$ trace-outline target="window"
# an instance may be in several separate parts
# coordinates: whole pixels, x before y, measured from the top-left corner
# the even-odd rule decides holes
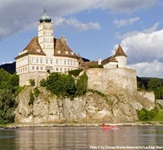
[[[31,58],[31,63],[34,63],[34,58]]]
[[[38,63],[38,58],[36,58],[36,63]]]
[[[46,64],[48,64],[48,59],[46,59]]]
[[[53,60],[51,59],[50,58],[50,63],[53,64]]]
[[[40,63],[42,63],[42,57],[40,60]]]
[[[66,65],[66,60],[64,60],[64,65]]]
[[[56,59],[56,64],[58,64],[58,59]]]
[[[36,69],[39,70],[39,67],[37,65]]]
[[[43,67],[39,68],[42,70],[43,70]]]
[[[56,68],[57,73],[58,72],[58,68]]]
[[[35,70],[35,68],[36,67],[32,66],[32,70]]]
[[[60,68],[60,72],[62,72],[62,68]]]

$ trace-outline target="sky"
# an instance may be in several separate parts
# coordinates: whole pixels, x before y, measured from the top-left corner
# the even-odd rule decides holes
[[[141,77],[156,77],[163,78],[163,0],[61,0],[57,1],[51,0],[30,0],[26,1],[18,0],[0,0],[0,64],[16,61],[13,59],[23,50],[33,37],[38,35],[37,29],[40,18],[43,14],[45,8],[47,13],[51,17],[54,25],[54,37],[59,38],[64,35],[67,40],[69,47],[76,53],[85,58],[92,60],[97,60],[100,58],[104,59],[114,54],[117,47],[120,44],[127,55],[128,67],[131,68],[136,69],[137,75]]]

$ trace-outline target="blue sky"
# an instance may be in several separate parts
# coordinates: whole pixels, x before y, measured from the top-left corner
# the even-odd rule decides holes
[[[100,58],[104,59],[112,55],[118,44],[121,44],[128,57],[128,67],[136,69],[138,76],[155,77],[163,78],[163,6],[163,2],[160,0],[90,0],[61,0],[57,2],[53,0],[40,1],[34,0],[30,0],[22,2],[21,0],[0,0],[1,5],[0,8],[0,64],[8,62],[12,62],[19,52],[23,50],[33,37],[37,35],[37,27],[40,18],[43,14],[44,8],[46,9],[48,15],[51,17],[54,24],[54,37],[59,38],[64,35],[67,39],[69,47],[76,53],[91,60],[97,60]]]

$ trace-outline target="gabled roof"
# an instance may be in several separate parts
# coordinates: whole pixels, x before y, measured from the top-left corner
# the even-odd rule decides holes
[[[100,63],[103,65],[104,65],[110,62],[119,62],[114,58],[116,57],[113,56],[109,57],[105,59]]]
[[[45,55],[45,54],[42,49],[38,42],[38,37],[34,37],[30,42],[24,49],[16,58],[16,59],[29,54],[44,55]]]
[[[78,58],[79,60],[79,56],[78,56],[71,50],[67,44],[66,40],[62,38],[58,39],[54,38],[54,55],[57,56],[62,56],[69,57]]]
[[[58,39],[54,38],[54,54],[55,56],[59,56],[75,58],[79,59],[79,55],[78,57],[69,47],[66,43],[63,38]],[[15,59],[22,57],[29,54],[44,55],[45,55],[45,54],[42,49],[38,42],[38,37],[34,37],[30,42],[24,49]]]
[[[114,56],[114,57],[119,56],[126,56],[127,58],[127,56],[120,45],[119,45],[117,50],[116,51],[115,55]]]
[[[103,65],[104,65],[110,62],[118,62],[115,57],[119,56],[123,56],[127,57],[127,56],[124,52],[121,46],[119,45],[117,49],[115,54],[112,56],[105,59],[101,62],[102,64]]]

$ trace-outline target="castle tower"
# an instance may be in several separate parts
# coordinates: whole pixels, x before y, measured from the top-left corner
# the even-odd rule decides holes
[[[121,46],[119,45],[117,50],[116,51],[115,55],[114,56],[115,58],[118,62],[118,68],[127,68],[127,56],[124,52]]]
[[[46,56],[51,57],[54,55],[54,42],[53,27],[53,23],[51,23],[51,18],[47,15],[45,10],[44,9],[44,13],[43,15],[40,19],[39,21],[40,21],[39,25],[38,26],[38,41],[43,51],[46,55]]]

